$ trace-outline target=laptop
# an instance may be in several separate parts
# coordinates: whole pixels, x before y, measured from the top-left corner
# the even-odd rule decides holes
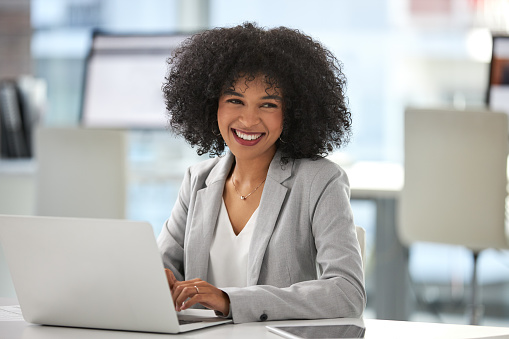
[[[0,240],[12,278],[23,316],[26,321],[37,324],[89,328],[164,333],[178,333],[231,322],[231,320],[213,316],[203,309],[207,316],[184,315],[175,311],[161,258],[151,225],[145,222],[122,220],[0,215]]]

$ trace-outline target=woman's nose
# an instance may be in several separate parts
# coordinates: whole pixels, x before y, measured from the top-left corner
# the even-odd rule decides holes
[[[260,119],[258,111],[255,107],[246,107],[245,111],[244,109],[240,118],[240,119],[242,123],[245,127],[251,127],[257,125],[260,121]]]

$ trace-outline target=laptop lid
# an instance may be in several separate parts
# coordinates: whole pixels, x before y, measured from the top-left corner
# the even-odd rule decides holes
[[[32,323],[65,326],[169,333],[174,333],[216,324],[209,322],[180,326],[166,278],[152,227],[148,223],[122,220],[19,216],[0,215],[0,239],[12,277],[16,292],[25,320]],[[224,323],[231,320],[216,318]]]

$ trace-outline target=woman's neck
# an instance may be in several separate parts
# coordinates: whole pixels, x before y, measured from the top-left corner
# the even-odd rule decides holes
[[[235,178],[236,181],[239,181],[245,184],[257,184],[266,178],[268,171],[272,158],[262,159],[255,159],[251,160],[245,159],[236,159],[234,165],[232,169],[232,174]]]

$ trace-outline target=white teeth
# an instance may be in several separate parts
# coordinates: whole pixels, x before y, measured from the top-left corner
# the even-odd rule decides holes
[[[241,132],[237,130],[235,130],[236,135],[240,138],[244,140],[250,141],[253,140],[257,139],[263,135],[261,134],[246,134]]]

